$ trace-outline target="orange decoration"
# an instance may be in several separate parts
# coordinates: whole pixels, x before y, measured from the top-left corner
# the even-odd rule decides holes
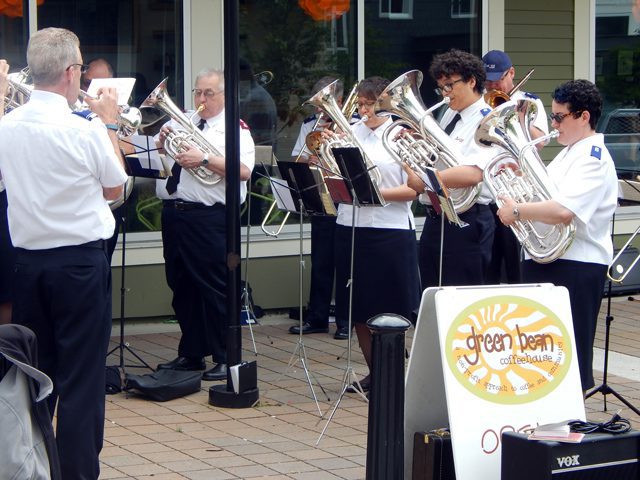
[[[340,17],[350,9],[350,0],[298,0],[298,4],[305,12],[307,14],[317,21],[325,21]]]
[[[13,18],[22,17],[23,15],[23,0],[0,0],[0,15],[2,15]],[[43,4],[45,0],[37,0],[37,5],[39,6]]]

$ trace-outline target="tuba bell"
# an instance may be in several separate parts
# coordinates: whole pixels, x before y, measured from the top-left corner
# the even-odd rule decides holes
[[[504,204],[498,197],[503,194],[519,202],[538,202],[552,199],[557,189],[549,177],[545,166],[538,154],[535,145],[550,138],[558,137],[557,130],[535,140],[531,141],[529,129],[537,114],[537,106],[531,100],[508,101],[495,109],[481,121],[476,131],[475,139],[478,144],[486,146],[499,145],[504,151],[493,158],[485,168],[483,174],[485,183],[496,200],[499,208]],[[575,235],[575,223],[553,225],[525,220],[517,220],[511,227],[518,240],[534,261],[542,264],[551,262],[563,255],[570,246]]]
[[[379,97],[376,103],[376,112],[386,112],[400,117],[383,133],[383,144],[389,153],[395,160],[408,166],[422,177],[428,167],[442,170],[459,165],[462,155],[457,146],[438,124],[430,112],[449,102],[448,96],[428,110],[425,106],[418,90],[424,75],[418,70],[411,70],[392,81]],[[457,213],[463,213],[473,206],[480,192],[480,185],[472,187],[449,189],[454,208]],[[397,126],[405,128],[396,138],[389,138]]]
[[[381,183],[382,179],[378,168],[368,157],[363,147],[353,134],[348,120],[337,102],[336,90],[338,79],[319,91],[304,103],[312,105],[319,109],[332,119],[337,128],[339,135],[334,136],[329,140],[322,141],[317,149],[318,157],[327,169],[340,176],[340,171],[335,158],[331,149],[341,147],[355,147],[359,149],[361,153],[366,165],[373,184],[377,188]]]
[[[193,146],[206,153],[216,156],[224,156],[202,133],[192,121],[193,116],[201,110],[201,105],[191,117],[186,116],[175,104],[171,99],[167,90],[167,78],[165,78],[149,95],[141,105],[139,109],[150,108],[155,108],[160,110],[181,126],[183,130],[177,130],[167,135],[164,144],[164,149],[173,159],[178,154]],[[197,180],[206,185],[213,185],[221,181],[223,177],[202,166],[184,169]]]

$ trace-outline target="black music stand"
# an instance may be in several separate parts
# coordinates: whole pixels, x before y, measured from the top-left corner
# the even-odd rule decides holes
[[[378,167],[368,168],[361,151],[358,147],[340,147],[331,149],[345,183],[349,187],[350,198],[339,203],[352,204],[352,228],[350,270],[350,277],[348,281],[349,295],[348,333],[347,360],[343,376],[341,390],[324,427],[316,443],[318,445],[328,427],[340,404],[343,397],[351,385],[367,403],[368,399],[352,367],[352,309],[354,277],[355,231],[355,217],[357,208],[368,207],[382,207],[386,205],[377,184],[371,179],[371,170]]]
[[[281,375],[285,374],[299,362],[302,367],[313,398],[321,418],[324,417],[316,395],[311,377],[313,378],[329,401],[327,393],[317,378],[309,369],[307,365],[307,356],[303,338],[303,273],[304,269],[303,246],[303,220],[304,216],[321,215],[331,215],[335,210],[333,203],[324,190],[321,172],[307,163],[276,160],[281,179],[269,178],[279,210],[299,215],[299,323],[299,333],[295,348],[291,356],[286,369]]]
[[[153,371],[154,369],[135,352],[124,338],[125,310],[125,304],[126,288],[125,283],[126,257],[126,221],[128,204],[127,199],[128,195],[125,191],[125,200],[120,208],[122,229],[121,268],[120,307],[119,326],[120,332],[118,344],[106,354],[108,358],[114,352],[119,352],[119,367],[123,374],[126,374],[126,368],[147,368]],[[160,160],[155,143],[150,137],[134,135],[126,140],[120,140],[125,143],[134,147],[134,153],[123,156],[131,177],[152,178],[157,179],[166,177],[170,171]],[[125,364],[124,355],[125,350],[138,360],[141,364]]]
[[[606,321],[605,326],[605,343],[604,354],[603,377],[602,383],[588,392],[585,396],[585,400],[598,393],[602,393],[603,397],[603,405],[604,411],[607,411],[607,400],[606,396],[610,394],[617,398],[621,402],[638,415],[640,416],[640,410],[634,406],[611,387],[608,383],[608,371],[610,340],[610,334],[611,324],[614,318],[611,312],[612,281],[609,275],[608,285]],[[611,238],[613,243],[615,227],[615,212],[612,218],[612,227]],[[616,265],[612,264],[607,271],[615,270]]]

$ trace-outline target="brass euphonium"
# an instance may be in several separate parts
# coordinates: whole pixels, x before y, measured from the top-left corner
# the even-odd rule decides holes
[[[338,134],[334,136],[330,139],[322,142],[317,150],[318,156],[324,167],[336,174],[340,176],[340,171],[331,148],[348,147],[355,147],[359,149],[365,162],[370,176],[374,186],[378,187],[381,183],[381,176],[377,167],[368,157],[364,149],[353,133],[348,120],[339,105],[337,100],[336,91],[338,80],[336,80],[319,91],[305,103],[312,105],[321,110],[333,121],[337,128]]]
[[[7,75],[8,86],[4,101],[4,114],[22,105],[28,101],[34,86],[30,82],[30,78],[29,67],[26,67],[19,72],[11,73]]]
[[[556,192],[556,188],[535,148],[536,144],[559,135],[556,130],[531,142],[530,127],[537,114],[537,107],[534,101],[527,100],[506,102],[495,109],[481,121],[475,135],[476,142],[483,146],[500,146],[504,151],[494,157],[484,169],[484,181],[496,200],[497,206],[501,207],[504,203],[497,197],[504,195],[512,198],[517,202],[538,202],[552,199]],[[524,248],[534,261],[541,263],[549,263],[559,258],[570,246],[575,235],[575,223],[553,225],[525,220],[518,220],[510,227]]]
[[[194,146],[203,152],[217,156],[224,156],[203,134],[192,121],[193,116],[187,117],[175,104],[171,99],[167,90],[167,78],[165,78],[149,95],[141,105],[139,109],[148,108],[155,108],[160,110],[181,126],[183,130],[175,130],[167,135],[164,144],[164,149],[168,155],[175,159],[177,154],[187,150],[190,146]],[[197,180],[206,185],[213,185],[222,180],[222,176],[215,173],[204,166],[184,169]],[[200,112],[197,110],[194,114]]]
[[[378,98],[375,108],[376,112],[384,111],[400,117],[383,134],[383,144],[389,153],[395,160],[408,166],[420,176],[424,175],[427,167],[441,170],[460,165],[463,157],[456,144],[444,131],[435,120],[431,112],[449,102],[448,96],[428,110],[425,106],[419,91],[423,76],[419,70],[411,70],[392,81]],[[474,205],[480,192],[480,185],[472,187],[448,189],[456,213],[463,213]],[[393,138],[390,138],[398,126],[403,127],[402,131]]]

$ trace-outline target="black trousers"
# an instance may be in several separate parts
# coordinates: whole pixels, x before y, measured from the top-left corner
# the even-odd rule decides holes
[[[309,299],[309,313],[306,320],[314,326],[324,327],[328,326],[331,301],[333,296],[335,272],[335,258],[334,239],[336,227],[336,216],[312,216],[311,221],[311,275]],[[347,327],[347,319],[336,316],[336,324],[337,328]]]
[[[495,226],[493,215],[487,205],[476,204],[459,217],[469,225],[462,228],[451,224],[445,218],[444,227],[443,259],[442,266],[442,286],[467,285],[481,285],[486,283],[486,277],[488,266],[490,262]],[[441,232],[441,216],[431,216],[426,218],[424,226],[420,239],[420,272],[423,289],[439,285]]]
[[[488,284],[496,284],[503,283],[516,284],[522,282],[521,251],[521,246],[512,230],[508,227],[502,224],[499,218],[496,214],[497,206],[493,203],[489,205],[493,214],[494,214],[495,228],[491,259],[486,280]]]
[[[164,202],[162,214],[162,233],[166,280],[173,293],[172,305],[182,332],[178,352],[180,356],[201,358],[211,354],[215,363],[226,363],[226,274],[227,270],[225,258],[226,253],[225,208],[220,204],[209,207],[204,206],[185,210],[176,209],[173,202]]]
[[[540,264],[530,260],[523,261],[523,280],[527,283],[547,282],[566,287],[569,293],[578,361],[580,370],[582,389],[586,390],[594,386],[593,371],[593,347],[598,315],[603,295],[607,269],[607,265],[588,263],[561,259],[547,264]]]
[[[6,190],[0,193],[0,303],[11,302],[13,287],[13,273],[16,253],[11,241],[8,224],[7,213],[8,204]]]
[[[57,416],[56,439],[63,479],[97,479],[99,475],[99,456],[103,443],[105,404],[105,360],[111,329],[111,274],[104,248],[104,241],[98,246],[64,247],[46,250],[30,250],[17,249],[13,311],[13,322],[30,328],[35,332],[38,343],[38,367],[53,379],[54,391],[48,401],[52,416],[57,402]]]

